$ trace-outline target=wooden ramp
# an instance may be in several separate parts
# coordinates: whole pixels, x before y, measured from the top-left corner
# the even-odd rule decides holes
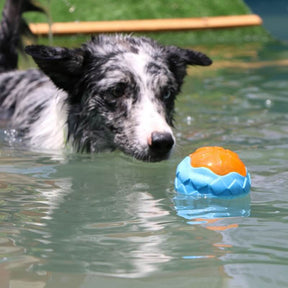
[[[37,35],[45,35],[52,33],[55,35],[84,34],[104,33],[125,32],[149,32],[172,31],[199,30],[210,29],[218,29],[242,27],[255,26],[262,25],[262,20],[258,15],[252,14],[247,15],[224,16],[212,17],[186,18],[140,20],[103,21],[85,22],[60,22],[54,23],[50,26],[46,23],[31,23],[30,27],[33,33]]]

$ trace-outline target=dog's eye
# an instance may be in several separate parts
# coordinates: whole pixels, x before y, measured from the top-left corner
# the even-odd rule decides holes
[[[172,89],[168,88],[167,88],[163,90],[162,95],[163,100],[167,100],[171,98],[173,93]]]
[[[127,86],[127,84],[125,83],[118,83],[118,84],[110,89],[109,89],[108,93],[113,97],[116,98],[123,97],[121,96],[125,95],[126,90]]]
[[[169,90],[167,90],[163,96],[164,101],[165,100],[168,100],[169,99],[171,95],[171,91]]]

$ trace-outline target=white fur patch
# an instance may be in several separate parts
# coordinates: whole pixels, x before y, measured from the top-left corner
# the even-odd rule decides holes
[[[57,150],[65,148],[67,133],[67,109],[66,105],[63,100],[66,98],[65,92],[57,91],[56,93],[58,93],[56,97],[51,97],[51,99],[45,103],[46,105],[43,110],[40,114],[40,118],[35,122],[31,126],[29,135],[32,146],[37,148],[46,149]],[[51,91],[47,91],[47,93],[55,93],[55,89]]]
[[[147,146],[151,140],[151,136],[153,132],[163,132],[170,133],[175,142],[175,139],[171,128],[166,121],[164,108],[157,104],[155,93],[152,89],[152,85],[148,82],[151,81],[151,76],[146,73],[147,64],[154,61],[148,54],[140,52],[138,55],[132,53],[126,54],[126,60],[130,68],[137,77],[140,90],[139,101],[137,107],[135,104],[133,113],[135,114],[136,124],[136,136],[139,143],[142,147],[147,147]]]

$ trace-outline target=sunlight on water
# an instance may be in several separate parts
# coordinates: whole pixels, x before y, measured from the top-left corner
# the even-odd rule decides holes
[[[246,48],[236,50],[226,59],[217,61],[214,68],[201,72],[196,67],[190,70],[182,94],[177,100],[176,131],[178,145],[171,159],[160,163],[143,163],[129,158],[117,152],[94,155],[59,155],[29,151],[14,139],[19,139],[13,130],[2,130],[0,136],[0,287],[112,287],[236,287],[288,287],[287,267],[288,172],[288,86],[287,82],[288,66],[280,64],[287,56],[287,47],[273,44],[249,52],[254,57],[248,57]],[[216,144],[236,151],[248,168],[252,179],[251,195],[225,202],[219,200],[197,202],[193,199],[177,195],[174,190],[175,169],[179,162],[197,147]],[[234,217],[203,217],[203,209],[212,214],[211,207],[217,208],[225,216],[225,211],[233,211]],[[197,216],[197,209],[201,209],[201,213]]]

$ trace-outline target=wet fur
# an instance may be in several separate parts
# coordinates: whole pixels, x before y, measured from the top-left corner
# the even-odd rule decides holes
[[[119,35],[102,35],[93,38],[79,48],[73,49],[36,45],[27,47],[25,52],[33,57],[40,69],[32,69],[24,71],[14,70],[0,73],[0,112],[3,118],[9,118],[10,127],[16,128],[25,142],[30,145],[46,149],[63,149],[68,145],[77,151],[86,152],[97,152],[106,149],[118,149],[138,159],[148,161],[158,161],[168,158],[174,144],[174,138],[172,130],[175,98],[180,91],[186,72],[187,65],[211,65],[211,60],[202,53],[173,46],[163,46],[148,38]],[[7,64],[7,59],[2,55]]]

